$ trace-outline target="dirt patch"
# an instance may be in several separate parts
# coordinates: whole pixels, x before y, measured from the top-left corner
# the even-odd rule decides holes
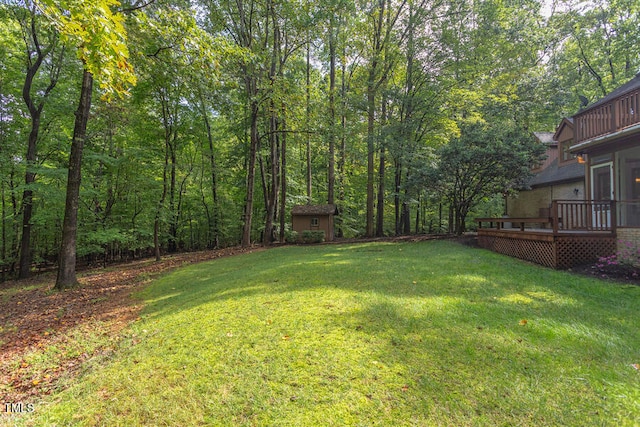
[[[615,266],[599,267],[599,263],[585,265],[573,267],[567,271],[584,276],[596,278],[601,280],[638,286],[640,286],[640,268],[623,265],[619,266]]]
[[[142,305],[132,296],[155,277],[181,266],[262,249],[256,247],[247,249],[237,248],[179,254],[165,257],[159,262],[152,260],[141,260],[78,273],[80,286],[61,292],[54,291],[55,273],[46,273],[27,280],[6,282],[0,285],[0,412],[4,411],[5,403],[18,402],[37,397],[49,390],[33,379],[34,373],[30,371],[23,360],[26,354],[59,343],[66,332],[78,327],[92,328],[98,322],[109,330],[105,333],[116,334],[138,317]],[[56,370],[44,373],[40,377],[52,384],[61,376],[77,369],[82,362],[93,355],[79,354],[75,360],[67,360]]]

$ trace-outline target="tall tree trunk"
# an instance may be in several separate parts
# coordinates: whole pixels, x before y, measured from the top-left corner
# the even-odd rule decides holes
[[[6,279],[6,271],[7,249],[7,243],[6,220],[6,211],[5,188],[5,181],[0,179],[0,183],[1,213],[2,241],[2,247],[0,268],[1,270],[1,280],[3,283]]]
[[[347,88],[346,79],[346,53],[343,47],[341,70],[341,87],[340,91],[341,101],[341,118],[340,131],[341,129],[338,165],[339,185],[339,192],[338,215],[336,219],[337,232],[336,237],[344,237],[343,222],[343,216],[345,200],[346,196],[345,191],[345,182],[346,146],[346,105],[346,92]]]
[[[336,111],[335,111],[336,69],[336,53],[334,29],[334,16],[331,14],[329,36],[330,72],[329,78],[330,82],[329,93],[329,149],[328,172],[328,197],[327,195],[328,204],[335,204],[335,144],[336,138],[335,125]]]
[[[166,198],[168,190],[167,173],[169,165],[169,152],[165,139],[165,157],[163,169],[163,189],[160,200],[159,200],[154,220],[154,250],[156,262],[161,260],[160,242],[159,239],[162,211]]]
[[[375,69],[371,68],[369,75],[369,81],[367,91],[367,143],[367,188],[366,211],[366,226],[365,235],[372,238],[374,234],[374,152],[375,146],[374,142],[375,120],[375,91],[374,87]]]
[[[177,251],[177,237],[178,215],[178,211],[176,208],[176,183],[177,163],[176,144],[177,132],[174,130],[173,140],[170,146],[170,176],[169,199],[170,220],[169,229],[168,252],[173,253]]]
[[[278,200],[279,184],[278,180],[279,176],[279,154],[278,121],[276,116],[275,105],[271,99],[270,136],[270,183],[265,186],[267,190],[266,197],[266,215],[265,232],[263,238],[263,242],[265,246],[269,245],[273,242],[274,236],[274,228],[277,205]]]
[[[286,211],[287,173],[286,169],[287,165],[286,160],[286,130],[287,132],[286,109],[284,102],[282,108],[282,121],[281,125],[283,130],[281,141],[281,185],[280,208],[280,229],[279,238],[280,242],[285,242]]]
[[[280,33],[272,1],[268,5],[273,21],[273,43],[269,77],[272,95],[269,101],[269,106],[270,116],[269,121],[270,165],[270,184],[267,186],[269,190],[266,206],[266,213],[265,232],[263,238],[263,242],[265,246],[270,245],[275,239],[275,230],[276,214],[278,206],[278,194],[280,189],[279,182],[280,151],[279,144],[279,126],[275,101],[275,84],[278,74],[278,69],[277,65],[281,64],[280,39]]]
[[[37,145],[42,113],[47,98],[57,83],[60,67],[55,65],[56,61],[52,58],[52,67],[49,77],[49,84],[42,93],[40,102],[36,103],[31,94],[34,80],[44,60],[52,51],[55,45],[52,41],[49,47],[43,50],[39,40],[36,25],[36,16],[35,9],[32,9],[30,19],[30,25],[25,31],[25,41],[27,45],[27,67],[25,79],[22,90],[22,95],[29,112],[31,120],[31,128],[28,139],[26,157],[25,187],[23,194],[22,211],[23,215],[19,267],[19,278],[23,279],[29,277],[32,258],[31,241],[31,232],[32,226],[31,221],[33,213],[33,194],[32,185],[35,181],[36,175],[33,169],[37,160]],[[59,65],[62,61],[62,55],[58,60]]]
[[[92,74],[85,70],[83,74],[79,105],[77,110],[69,160],[68,178],[61,248],[58,273],[55,288],[60,290],[77,285],[76,270],[76,252],[77,230],[79,196],[81,180],[81,169],[83,148],[86,137],[86,129],[90,111],[92,94],[93,78]]]
[[[311,145],[310,118],[311,113],[310,96],[310,45],[310,41],[307,42],[306,61],[306,133],[306,186],[307,203],[311,203],[312,197],[312,178],[311,155]]]
[[[401,222],[400,207],[400,193],[401,185],[402,169],[401,162],[400,158],[396,158],[394,162],[394,206],[395,234],[399,236],[402,232]]]
[[[217,172],[216,159],[214,150],[213,141],[210,124],[208,118],[205,113],[205,120],[207,129],[207,133],[209,149],[209,156],[211,171],[211,182],[212,180],[211,188],[213,208],[212,216],[213,226],[213,247],[218,248],[220,244],[220,224],[219,226],[220,218],[219,213],[220,209],[218,199]]]
[[[243,231],[241,244],[244,248],[251,246],[251,236],[254,192],[255,182],[255,174],[257,153],[257,149],[259,140],[258,131],[258,101],[254,98],[257,95],[255,78],[248,77],[246,80],[247,92],[250,96],[250,134],[249,161],[247,176],[247,182],[246,187],[247,191],[244,212]]]
[[[33,210],[33,194],[32,185],[35,181],[36,174],[33,170],[37,157],[37,142],[40,124],[41,108],[36,110],[32,110],[32,128],[28,140],[28,145],[26,159],[25,188],[23,192],[23,201],[22,208],[23,214],[22,231],[19,266],[19,278],[23,279],[29,277],[32,257],[31,248],[31,230],[32,226],[31,221]]]
[[[384,135],[381,137],[380,148],[378,178],[377,212],[376,217],[376,236],[380,237],[384,236],[384,205],[385,183],[385,165],[386,161],[385,156],[385,140]],[[387,102],[386,97],[382,100],[381,115],[381,132],[384,132],[384,127],[386,126],[387,118]]]
[[[13,219],[18,218],[19,214],[18,200],[16,196],[17,192],[15,163],[11,161],[11,169],[9,177],[9,192],[11,200],[12,214]],[[13,221],[13,231],[12,235],[13,237],[11,246],[12,248],[11,259],[15,260],[19,253],[19,245],[20,243],[18,238],[20,225],[19,221]],[[10,276],[15,273],[16,262],[12,260],[9,270]]]

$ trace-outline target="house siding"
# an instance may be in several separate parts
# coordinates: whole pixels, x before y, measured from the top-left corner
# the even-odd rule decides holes
[[[520,192],[517,197],[510,198],[507,203],[507,214],[511,217],[536,217],[540,216],[540,208],[550,207],[552,200],[584,200],[585,190],[584,182],[575,182],[542,187],[527,191]],[[578,194],[573,190],[578,189]]]
[[[325,241],[331,241],[334,239],[333,230],[333,216],[324,215],[294,215],[292,218],[292,229],[297,232],[301,233],[306,230],[316,231],[321,230],[325,232]],[[312,218],[318,218],[318,226],[312,226],[311,224]]]

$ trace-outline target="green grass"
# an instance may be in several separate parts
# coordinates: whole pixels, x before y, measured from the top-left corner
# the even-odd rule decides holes
[[[17,417],[17,422],[36,425],[134,426],[138,425],[379,426],[560,426],[631,426],[640,424],[640,372],[631,365],[640,363],[640,287],[620,285],[550,270],[446,241],[396,244],[381,243],[280,248],[190,266],[154,281],[142,295],[147,305],[142,318],[128,331],[115,355],[94,360],[82,377],[68,388],[37,404],[35,413]]]

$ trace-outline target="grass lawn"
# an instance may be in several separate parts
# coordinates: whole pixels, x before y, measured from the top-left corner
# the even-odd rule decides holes
[[[629,426],[640,425],[640,372],[634,365],[640,364],[640,287],[605,282],[538,267],[482,250],[442,241],[414,243],[377,243],[280,248],[227,258],[183,268],[153,282],[141,296],[147,306],[141,318],[127,331],[116,352],[92,360],[80,378],[36,406],[35,412],[17,416],[10,421],[28,425],[144,425],[373,426]]]

